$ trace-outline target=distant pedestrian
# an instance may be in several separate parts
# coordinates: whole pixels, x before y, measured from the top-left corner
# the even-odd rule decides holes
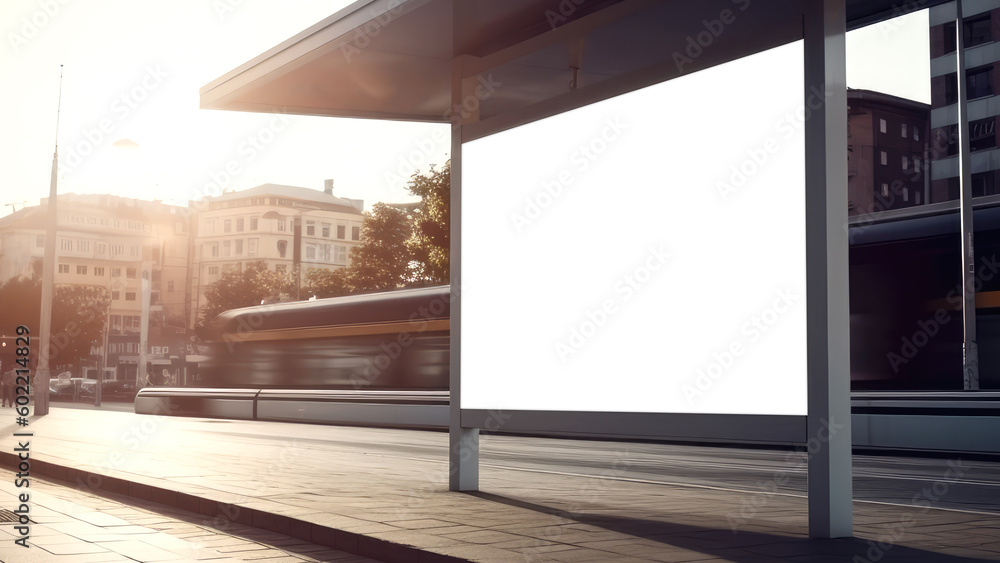
[[[11,407],[15,406],[16,390],[16,371],[12,369],[2,375],[2,393],[2,407],[12,406]]]

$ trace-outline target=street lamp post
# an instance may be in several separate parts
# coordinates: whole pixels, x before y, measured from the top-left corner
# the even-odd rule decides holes
[[[52,303],[54,291],[54,281],[56,270],[57,204],[58,156],[58,130],[61,105],[62,64],[60,65],[60,79],[59,98],[57,109],[56,138],[50,180],[50,191],[47,208],[45,245],[43,258],[39,345],[39,351],[34,386],[35,405],[34,414],[38,416],[48,415],[49,409],[49,383],[51,375],[50,361]]]

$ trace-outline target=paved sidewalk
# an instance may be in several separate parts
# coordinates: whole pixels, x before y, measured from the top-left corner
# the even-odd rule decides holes
[[[531,471],[481,466],[481,494],[452,493],[447,490],[446,433],[255,422],[143,416],[126,413],[53,408],[48,416],[30,420],[32,476],[49,475],[98,492],[118,493],[284,534],[302,540],[388,561],[734,561],[743,562],[903,561],[907,562],[1000,560],[1000,517],[988,514],[864,502],[855,502],[855,539],[808,541],[806,500],[801,497]],[[5,412],[0,411],[0,464],[12,462],[16,426],[2,427]],[[427,459],[426,455],[387,454],[386,443],[397,453],[418,445],[438,448],[441,459]]]
[[[113,494],[101,496],[81,491],[37,477],[31,478],[29,488],[16,488],[14,472],[0,469],[0,508],[12,511],[20,508],[19,495],[29,493],[30,520],[25,528],[18,522],[0,522],[0,561],[6,563],[55,562],[80,563],[182,561],[204,561],[212,563],[263,561],[267,563],[308,562],[369,563],[375,560],[321,546],[283,535],[142,500]],[[27,549],[14,542],[22,537],[21,530],[28,531]]]

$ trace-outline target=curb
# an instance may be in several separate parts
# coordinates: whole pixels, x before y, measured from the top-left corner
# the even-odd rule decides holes
[[[156,486],[134,482],[36,459],[30,459],[30,473],[60,481],[62,485],[97,494],[105,493],[121,495],[185,510],[212,518],[212,525],[221,526],[231,522],[282,534],[312,543],[354,554],[390,562],[448,563],[463,562],[468,560],[423,550],[416,547],[388,541],[261,510],[213,500]],[[16,454],[0,451],[0,466],[16,471],[20,461]]]

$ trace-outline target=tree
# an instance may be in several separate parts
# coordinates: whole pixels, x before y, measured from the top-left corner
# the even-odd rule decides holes
[[[397,208],[381,203],[376,203],[370,211],[364,213],[364,222],[362,230],[361,245],[352,249],[352,261],[349,274],[350,284],[355,292],[394,289],[405,286],[411,278],[410,262],[412,256],[406,243],[412,234],[412,227],[405,212]]]
[[[293,281],[287,273],[268,270],[265,263],[255,263],[240,271],[225,272],[219,280],[211,285],[206,293],[206,304],[202,311],[202,324],[223,312],[235,308],[259,305],[264,301],[279,301],[282,294],[288,294],[293,289]]]
[[[51,324],[52,330],[50,364],[54,366],[58,364],[79,364],[79,359],[91,356],[91,348],[101,344],[110,300],[110,294],[107,288],[98,286],[61,285],[55,288],[52,311]]]
[[[406,190],[422,199],[412,215],[413,233],[407,242],[407,246],[413,258],[413,275],[415,283],[421,285],[449,284],[450,250],[450,183],[451,163],[449,159],[439,171],[432,164],[427,174],[414,173],[410,180]]]
[[[310,296],[314,295],[318,298],[323,298],[340,296],[352,293],[352,289],[349,282],[348,269],[339,269],[331,270],[323,268],[310,268],[305,275],[305,285],[303,288],[303,294]]]
[[[50,354],[50,364],[54,367],[60,364],[77,364],[80,358],[91,356],[91,347],[102,341],[110,295],[106,288],[97,286],[79,286],[61,285],[54,289],[51,323]],[[0,308],[7,318],[18,319],[17,323],[28,326],[31,335],[40,341],[41,282],[39,278],[17,277],[9,280],[0,287]]]

